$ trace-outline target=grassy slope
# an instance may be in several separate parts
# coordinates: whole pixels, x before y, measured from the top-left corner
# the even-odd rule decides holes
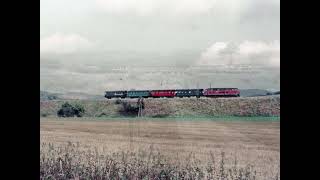
[[[174,116],[192,117],[229,116],[280,116],[280,96],[266,96],[264,97],[236,98],[220,98],[216,99],[208,98],[202,98],[198,99],[192,98],[184,98],[182,99],[178,98],[172,99],[145,99],[145,105],[144,116],[152,117],[156,116],[170,117]],[[114,100],[70,100],[67,102],[82,104],[86,111],[85,116],[90,117],[98,117],[104,116],[115,117],[120,116],[118,111],[122,108],[122,104],[116,104]],[[57,111],[65,101],[59,100],[57,101],[40,101],[40,116],[56,116]],[[138,100],[134,99],[126,100],[121,101],[128,101],[133,104]]]

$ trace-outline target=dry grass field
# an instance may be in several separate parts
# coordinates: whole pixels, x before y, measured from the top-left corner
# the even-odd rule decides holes
[[[41,171],[40,175],[42,179],[59,178],[81,179],[85,177],[92,179],[111,179],[115,177],[127,179],[280,179],[280,121],[213,121],[197,120],[186,121],[167,119],[162,120],[148,119],[141,120],[135,119],[111,120],[96,120],[92,118],[83,118],[79,120],[75,118],[62,119],[54,118],[41,118],[41,125],[40,132],[41,138],[40,157]],[[116,174],[111,173],[112,166]],[[85,174],[81,168],[87,169]]]

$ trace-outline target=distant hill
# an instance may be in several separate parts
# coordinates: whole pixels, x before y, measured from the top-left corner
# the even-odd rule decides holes
[[[280,95],[280,91],[278,91],[276,92],[272,93],[275,95]]]
[[[241,89],[240,92],[240,96],[243,97],[250,97],[263,96],[272,95],[276,95],[280,94],[280,91],[274,92],[266,90],[260,89]]]
[[[59,97],[63,99],[70,100],[99,100],[104,99],[106,98],[102,95],[95,95],[83,93],[75,92],[68,92],[63,94],[62,95],[61,93]]]
[[[40,89],[40,100],[59,100],[60,98],[58,96],[59,94],[47,92],[45,91],[41,91]]]
[[[40,90],[40,100],[103,100],[105,99],[103,95],[95,95],[77,92],[58,93],[54,93]],[[240,93],[241,97],[254,97],[261,96],[276,95],[280,95],[280,91],[274,92],[266,90],[260,89],[240,89]]]
[[[104,96],[100,95],[94,95],[83,93],[76,92],[58,93],[53,93],[45,91],[41,91],[40,89],[40,100],[99,100],[104,99]]]

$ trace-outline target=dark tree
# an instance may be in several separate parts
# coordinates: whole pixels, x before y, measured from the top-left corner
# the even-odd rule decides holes
[[[65,103],[64,103],[58,111],[57,114],[60,117],[72,117],[76,116],[78,117],[82,117],[85,111],[83,106],[82,106],[78,104],[74,105],[74,106],[70,104],[67,102]]]

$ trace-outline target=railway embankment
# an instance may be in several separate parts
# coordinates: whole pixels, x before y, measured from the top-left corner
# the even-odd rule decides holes
[[[199,98],[201,99],[193,98],[160,98],[154,99],[152,98],[144,99],[144,108],[141,115],[148,117],[166,117],[189,116],[280,116],[280,95],[276,95],[274,96],[248,97],[230,98]],[[50,100],[40,101],[40,117],[46,117],[57,116],[57,112],[61,107],[63,103],[68,102],[72,104],[79,104],[84,107],[85,110],[84,117],[114,117],[125,116],[121,113],[123,110],[123,103],[130,104],[133,106],[137,106],[137,99],[122,99],[118,100],[114,99],[109,100],[105,99],[106,100]]]

